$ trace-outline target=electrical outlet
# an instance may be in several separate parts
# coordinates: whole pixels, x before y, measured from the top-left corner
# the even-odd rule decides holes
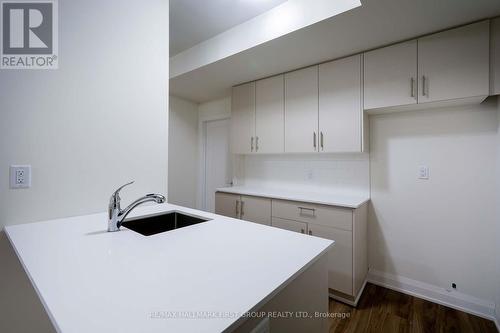
[[[419,179],[423,179],[425,180],[429,179],[429,167],[427,166],[420,166],[419,169]]]
[[[23,188],[27,188],[31,187],[31,165],[10,165],[10,188],[12,189]]]

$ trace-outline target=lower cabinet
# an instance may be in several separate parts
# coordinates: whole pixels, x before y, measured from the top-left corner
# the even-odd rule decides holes
[[[336,241],[328,256],[328,283],[330,296],[351,305],[356,305],[365,283],[368,271],[367,234],[367,202],[355,209],[334,206],[313,204],[301,202],[216,192],[216,213],[227,216],[264,224],[287,230]]]
[[[307,233],[307,225],[306,223],[290,220],[273,217],[272,220],[271,225],[275,227],[291,231],[303,233],[303,234]]]
[[[310,224],[309,227],[309,234],[313,236],[334,240],[335,244],[332,250],[329,254],[329,284],[330,288],[345,294],[348,295],[353,295],[353,243],[352,232],[336,228]]]
[[[239,218],[239,203],[240,195],[231,194],[227,193],[216,192],[215,197],[215,213],[221,215],[233,218]]]
[[[215,197],[215,213],[221,215],[267,225],[271,225],[271,199],[235,194],[216,192]]]

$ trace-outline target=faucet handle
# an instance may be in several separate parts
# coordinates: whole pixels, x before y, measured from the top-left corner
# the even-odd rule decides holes
[[[111,197],[111,202],[118,203],[120,201],[119,192],[125,187],[134,183],[134,181],[132,181],[130,182],[125,184],[121,186],[116,190],[115,191]]]

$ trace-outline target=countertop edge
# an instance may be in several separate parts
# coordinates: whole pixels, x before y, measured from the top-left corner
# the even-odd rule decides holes
[[[364,198],[356,201],[356,204],[349,204],[344,202],[334,201],[329,201],[309,199],[306,197],[298,197],[268,193],[267,194],[265,190],[262,192],[255,191],[238,188],[224,187],[226,188],[217,188],[216,192],[226,193],[233,194],[239,194],[253,196],[268,198],[273,199],[294,201],[315,204],[333,206],[349,208],[353,209],[357,209],[365,204],[371,200],[368,196]]]

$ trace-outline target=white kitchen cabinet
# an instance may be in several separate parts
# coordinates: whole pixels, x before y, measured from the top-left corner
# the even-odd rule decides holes
[[[240,214],[240,206],[239,208],[240,195],[225,193],[219,192],[215,192],[215,213],[221,215],[233,218],[239,218]]]
[[[480,96],[486,97],[489,93],[489,20],[454,29],[435,34],[418,39],[418,62],[419,84],[418,103],[426,103]]]
[[[373,109],[415,104],[417,103],[417,90],[418,86],[417,67],[417,41],[414,40],[397,44],[368,52],[364,54],[364,109]]]
[[[250,153],[254,150],[255,124],[255,82],[248,83],[233,87],[232,92],[231,128],[231,152],[235,154],[246,154]]]
[[[303,233],[303,234],[307,233],[307,225],[306,223],[290,220],[273,217],[271,225],[278,228],[296,232]]]
[[[216,214],[223,215],[268,225],[296,232],[324,238],[334,240],[335,244],[330,251],[328,259],[329,274],[328,279],[329,292],[330,296],[352,305],[356,305],[365,285],[368,272],[367,227],[367,202],[356,208],[350,208],[280,199],[258,197],[250,195],[216,192]]]
[[[220,192],[216,192],[215,197],[215,213],[221,215],[267,225],[271,225],[271,199],[265,198]]]
[[[305,232],[310,235],[334,240],[335,244],[329,254],[329,282],[330,296],[352,305],[356,305],[365,284],[368,271],[367,230],[367,207],[366,203],[355,209],[325,205],[307,203],[288,200],[272,199],[272,225],[281,228],[298,232]]]
[[[319,134],[318,131],[318,66],[314,66],[285,74],[285,152],[296,153],[300,153],[313,152],[317,151]]]
[[[329,254],[329,286],[330,288],[347,295],[353,295],[353,245],[352,232],[336,228],[313,224],[308,224],[308,234],[314,236],[330,239],[335,241],[334,247]]]
[[[258,223],[266,225],[271,225],[271,201],[270,199],[251,196],[246,196],[242,195],[240,199],[240,219],[248,221]]]
[[[350,57],[319,65],[319,147],[321,152],[359,152],[363,151],[363,129],[362,88],[361,76],[362,60],[362,55],[356,55]]]
[[[262,80],[256,81],[256,101],[255,140],[255,152],[260,153],[284,153],[284,75],[279,75]]]

